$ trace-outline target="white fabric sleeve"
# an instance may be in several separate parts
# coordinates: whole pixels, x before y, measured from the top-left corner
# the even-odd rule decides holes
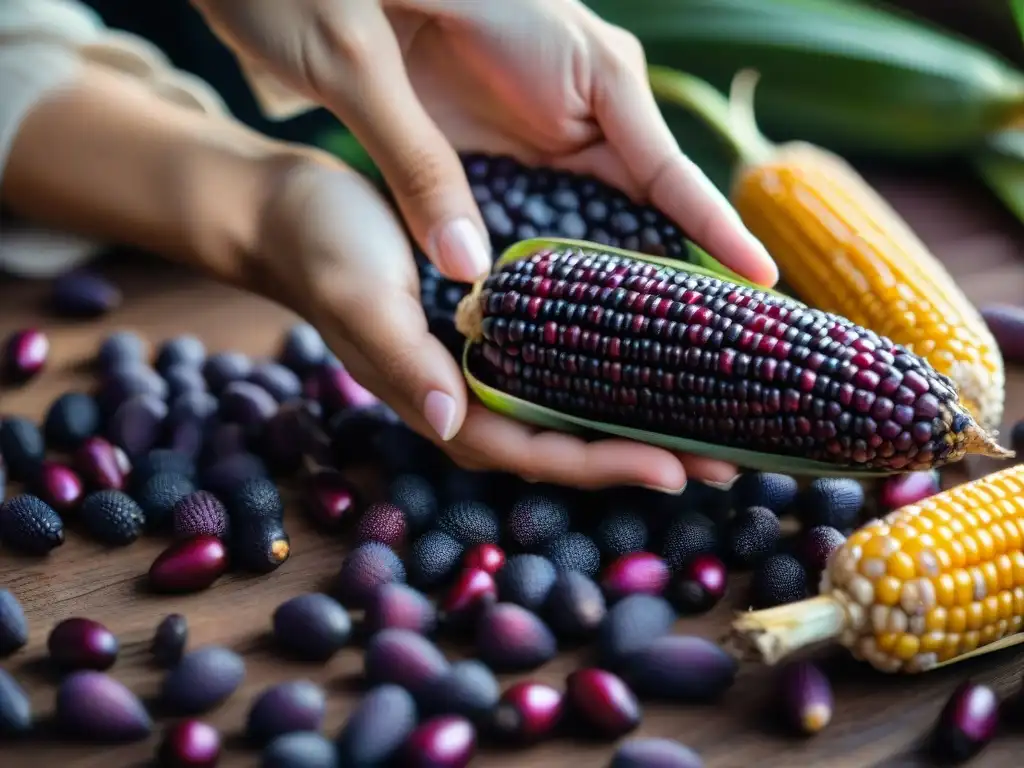
[[[106,66],[144,81],[163,98],[206,113],[227,113],[226,107],[216,92],[202,80],[172,67],[158,48],[139,37],[107,28],[90,8],[74,0],[0,0],[0,180],[14,141],[27,114],[41,99],[78,78],[85,62]],[[0,217],[0,270],[26,277],[50,277],[84,263],[106,247],[102,244],[67,233],[32,226],[29,222]]]

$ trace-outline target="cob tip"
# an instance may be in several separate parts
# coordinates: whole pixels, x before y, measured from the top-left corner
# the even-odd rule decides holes
[[[455,314],[455,326],[458,332],[472,342],[479,342],[483,337],[482,329],[483,319],[483,307],[481,301],[481,296],[486,280],[486,276],[475,283],[469,293],[464,296],[457,306]]]
[[[966,454],[997,459],[1011,459],[1016,457],[1015,451],[1004,447],[999,444],[997,438],[997,433],[987,431],[976,423],[972,423],[965,430],[964,450]]]
[[[776,664],[794,652],[806,647],[841,637],[849,626],[849,619],[842,602],[828,594],[766,609],[738,614],[722,644],[739,661],[753,661],[771,666]]]

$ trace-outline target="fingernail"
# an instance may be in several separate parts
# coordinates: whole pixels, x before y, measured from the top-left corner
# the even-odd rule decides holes
[[[704,480],[704,484],[713,489],[721,491],[729,491],[735,484],[741,475],[737,474],[727,481],[716,481]]]
[[[429,246],[439,269],[453,278],[469,282],[478,278],[489,270],[491,265],[491,254],[479,230],[469,219],[459,218],[441,225],[431,236]]]
[[[664,488],[653,485],[643,485],[642,487],[649,490],[670,495],[677,496],[681,495],[685,490],[686,484],[685,482],[681,488]]]
[[[429,424],[439,435],[443,440],[448,441],[454,436],[454,430],[456,415],[456,404],[454,399],[449,395],[443,392],[434,390],[426,396],[424,403],[424,416]]]

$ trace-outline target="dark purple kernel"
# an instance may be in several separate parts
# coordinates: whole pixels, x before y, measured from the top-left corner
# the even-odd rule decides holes
[[[101,276],[85,269],[77,269],[59,276],[52,284],[51,303],[54,311],[59,315],[76,318],[95,318],[107,313],[120,306],[123,298],[120,288]]]
[[[57,692],[55,720],[57,725],[64,733],[75,738],[93,742],[134,742],[148,737],[154,724],[139,698],[122,684],[104,673],[91,670],[82,670],[73,673],[63,680]]]

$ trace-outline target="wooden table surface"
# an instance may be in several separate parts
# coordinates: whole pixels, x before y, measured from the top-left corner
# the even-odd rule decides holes
[[[40,664],[48,631],[58,621],[75,615],[101,620],[120,637],[123,651],[111,673],[141,695],[153,694],[162,674],[147,662],[147,646],[154,626],[168,612],[183,612],[190,622],[192,646],[219,642],[244,652],[248,666],[243,688],[207,718],[225,731],[229,746],[221,765],[257,765],[257,756],[238,739],[249,702],[265,685],[292,678],[309,678],[330,692],[326,731],[334,735],[354,702],[352,678],[361,668],[361,652],[354,647],[340,653],[325,667],[280,660],[262,643],[273,607],[295,594],[322,588],[339,567],[344,545],[309,530],[298,513],[289,522],[294,554],[277,572],[265,577],[226,576],[207,592],[183,597],[150,597],[139,588],[143,577],[162,544],[149,538],[123,549],[106,550],[74,533],[46,560],[27,559],[0,551],[0,586],[13,590],[27,609],[31,632],[30,646],[2,663],[26,685],[39,717],[53,710],[55,686]],[[917,747],[953,687],[970,675],[995,684],[1003,694],[1020,686],[1020,653],[1011,650],[916,678],[887,678],[832,651],[823,657],[833,675],[837,704],[831,727],[811,740],[797,740],[772,731],[767,719],[769,671],[745,667],[724,699],[713,707],[646,705],[641,734],[678,738],[701,752],[709,767],[825,765],[836,767],[925,765]],[[265,301],[212,284],[186,272],[140,259],[107,268],[127,293],[124,307],[102,320],[77,325],[47,317],[40,307],[44,284],[0,281],[0,333],[38,324],[51,335],[53,355],[50,369],[27,388],[2,392],[2,412],[40,418],[49,402],[64,390],[92,384],[81,368],[105,333],[118,328],[134,329],[154,341],[179,332],[199,333],[213,350],[233,348],[255,354],[270,354],[292,317]],[[975,301],[1021,301],[1024,296],[1024,231],[975,184],[939,175],[909,178],[871,177],[923,234]],[[147,742],[113,748],[60,743],[46,737],[0,748],[0,767],[40,766],[98,768],[145,765],[157,742],[156,734]],[[613,746],[553,741],[522,752],[482,751],[473,766],[605,766]],[[725,603],[703,618],[681,620],[677,631],[717,637],[734,609],[744,607],[743,580],[736,578]],[[1017,766],[1024,743],[1024,728],[999,738],[973,764],[987,766]],[[1024,415],[1024,373],[1010,372],[1006,428]],[[532,675],[559,685],[578,659],[564,655]],[[952,482],[993,468],[968,463],[947,479]]]

